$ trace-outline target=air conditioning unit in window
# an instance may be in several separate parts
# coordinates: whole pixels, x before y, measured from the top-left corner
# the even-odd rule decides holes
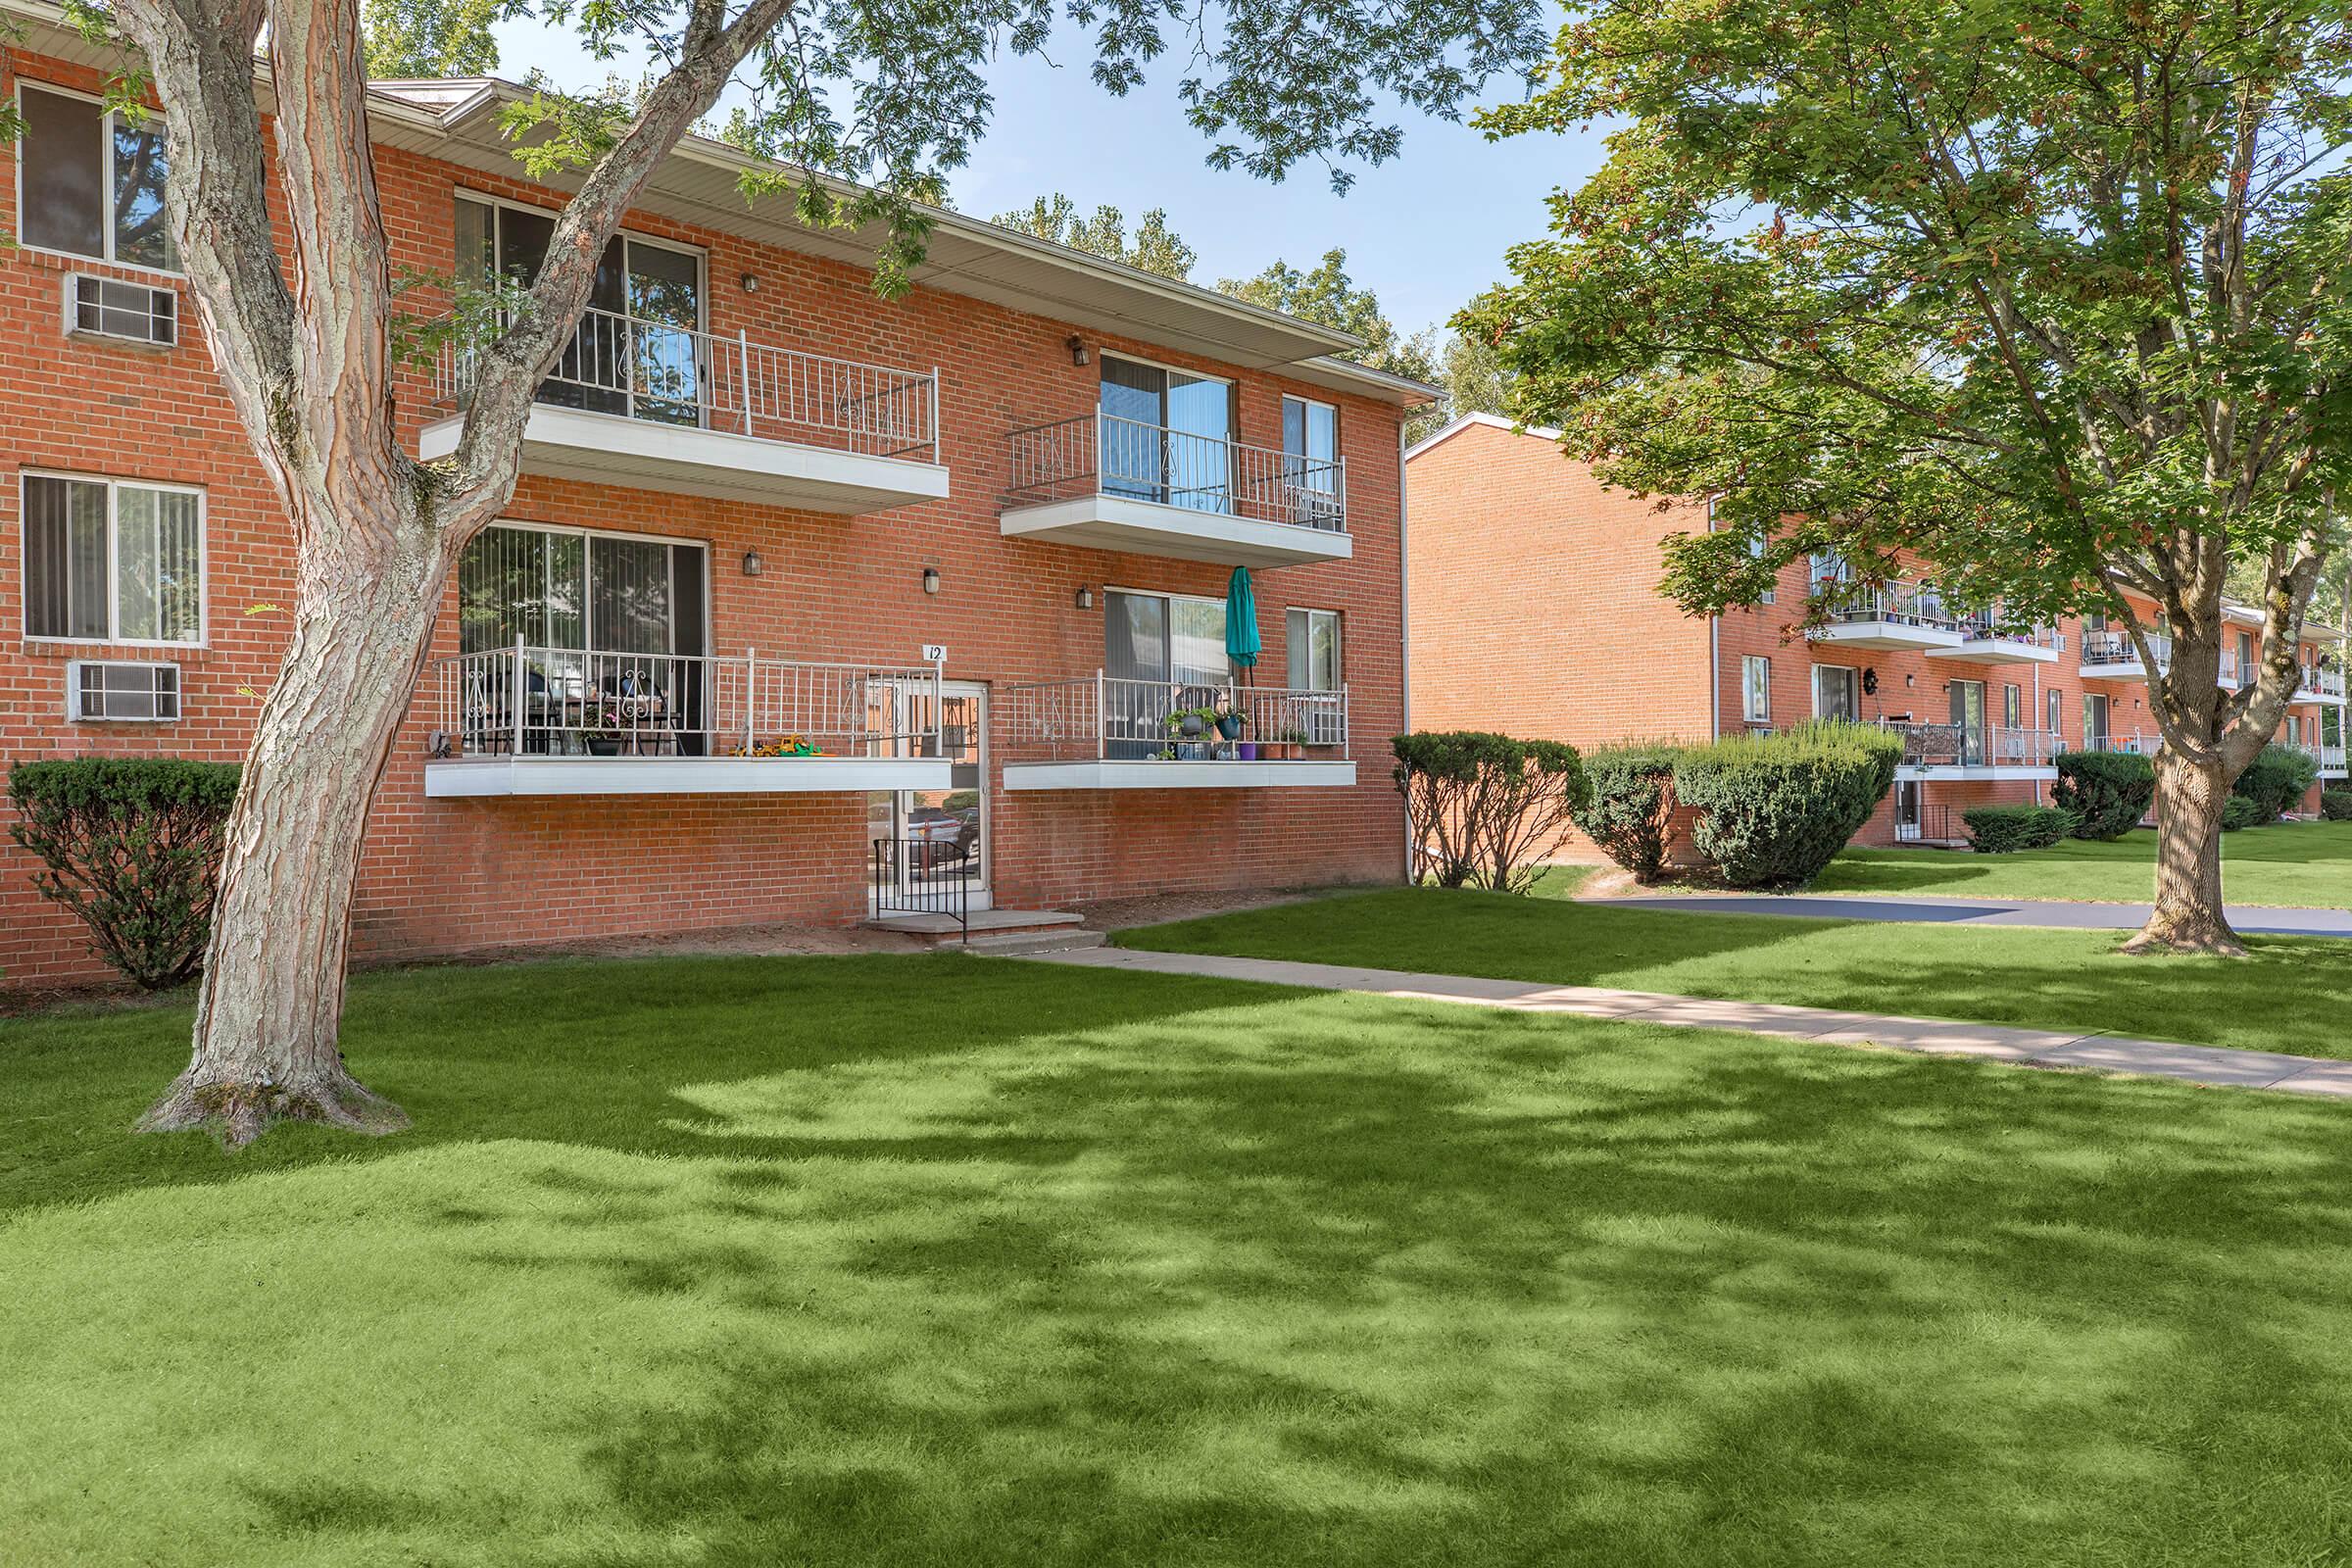
[[[105,661],[70,661],[67,665],[66,698],[67,717],[74,721],[116,722],[171,722],[181,717],[179,669],[176,663]]]
[[[177,294],[173,289],[74,272],[65,278],[65,329],[69,336],[94,336],[157,346],[172,346],[176,343]]]

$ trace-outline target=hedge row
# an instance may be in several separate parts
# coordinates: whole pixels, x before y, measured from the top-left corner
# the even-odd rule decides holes
[[[2261,821],[2269,822],[2296,807],[2318,778],[2318,761],[2310,753],[2291,747],[2275,744],[2267,745],[2233,784],[2233,796],[2249,801],[2262,812]]]
[[[1671,817],[1678,805],[1695,809],[1692,837],[1696,852],[1726,884],[1741,887],[1782,887],[1808,883],[1841,851],[1889,792],[1901,756],[1900,738],[1877,726],[1818,720],[1776,735],[1728,738],[1704,745],[1631,744],[1598,750],[1587,761],[1593,799],[1575,815],[1579,826],[1615,861],[1646,882],[1662,868]]]
[[[2050,848],[2078,831],[2081,821],[2075,812],[2064,808],[2022,805],[1976,807],[1961,813],[1971,835],[1971,847],[1978,853],[2000,854]]]
[[[2104,752],[2065,752],[2054,760],[2058,777],[2052,789],[2054,803],[2075,816],[2074,836],[2087,840],[2115,840],[2133,829],[2147,813],[2154,800],[2156,777],[2152,759],[2138,754]]]
[[[2343,821],[2352,820],[2352,789],[2339,788],[2324,790],[2321,798],[2322,815],[2325,820]]]
[[[238,765],[167,759],[85,759],[18,763],[9,773],[8,789],[17,816],[11,836],[43,862],[33,881],[41,893],[77,913],[92,932],[94,950],[143,989],[165,989],[196,975],[208,945],[223,827],[238,789]]]

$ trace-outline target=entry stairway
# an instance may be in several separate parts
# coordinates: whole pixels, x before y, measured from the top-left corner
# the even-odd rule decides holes
[[[958,948],[977,954],[1008,955],[1090,949],[1104,945],[1103,933],[1085,929],[1079,914],[1053,910],[994,908],[969,912],[967,940],[963,924],[952,913],[891,913],[866,921],[869,928],[912,935],[934,948]]]

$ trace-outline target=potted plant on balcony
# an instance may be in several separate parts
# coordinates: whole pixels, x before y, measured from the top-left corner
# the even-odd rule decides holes
[[[588,755],[596,757],[613,757],[619,754],[621,742],[618,712],[599,705],[583,729],[583,744]]]
[[[1169,714],[1165,722],[1166,729],[1176,742],[1175,749],[1180,760],[1206,760],[1210,748],[1205,739],[1216,723],[1217,715],[1213,709],[1203,707],[1179,710]]]

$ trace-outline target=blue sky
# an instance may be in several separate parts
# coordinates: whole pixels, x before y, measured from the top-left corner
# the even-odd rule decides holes
[[[1600,137],[1535,136],[1493,144],[1471,127],[1407,114],[1402,155],[1376,169],[1361,169],[1348,196],[1334,196],[1320,167],[1300,169],[1279,185],[1205,167],[1206,142],[1185,122],[1173,87],[1181,63],[1161,62],[1145,88],[1115,100],[1091,83],[1081,59],[1065,48],[1059,70],[1034,58],[1002,60],[991,72],[998,98],[997,118],[969,163],[951,182],[956,206],[985,218],[1058,190],[1088,211],[1104,202],[1121,208],[1131,224],[1149,208],[1165,207],[1174,229],[1200,254],[1195,281],[1253,274],[1276,259],[1310,268],[1328,248],[1345,248],[1353,279],[1376,289],[1390,318],[1405,332],[1443,319],[1480,289],[1503,277],[1506,247],[1544,232],[1545,197],[1556,187],[1579,183],[1601,161]],[[502,74],[518,77],[537,67],[568,86],[601,81],[611,69],[589,61],[561,36],[520,24],[501,30]],[[1490,88],[1497,99],[1517,94],[1513,81]]]

